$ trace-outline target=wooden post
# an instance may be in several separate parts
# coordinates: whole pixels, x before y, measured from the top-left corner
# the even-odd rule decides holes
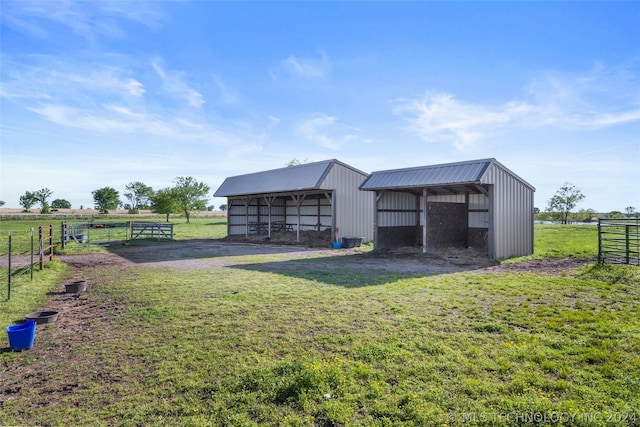
[[[49,224],[49,233],[48,244],[49,256],[48,254],[49,261],[52,261],[53,259],[53,228],[52,224]]]

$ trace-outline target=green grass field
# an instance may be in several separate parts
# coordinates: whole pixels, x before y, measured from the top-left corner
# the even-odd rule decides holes
[[[476,271],[420,277],[399,273],[368,271],[332,274],[309,266],[293,274],[275,269],[257,269],[240,263],[232,268],[210,268],[182,271],[157,268],[96,267],[91,273],[101,278],[86,296],[91,305],[104,308],[102,319],[88,319],[71,348],[53,323],[36,337],[61,356],[35,356],[36,352],[1,353],[0,424],[58,425],[317,426],[551,425],[606,426],[640,425],[640,268],[594,265],[558,274]],[[550,226],[536,226],[536,254],[507,262],[556,257],[596,257],[596,227]],[[46,298],[45,293],[65,279],[66,267],[56,262],[33,281],[19,285],[41,297],[21,303],[21,310]],[[205,237],[221,224],[185,226],[183,234]],[[20,310],[6,310],[13,304],[0,299],[0,322],[10,325]],[[18,386],[26,372],[35,388]],[[261,256],[255,263],[277,261],[277,257]]]

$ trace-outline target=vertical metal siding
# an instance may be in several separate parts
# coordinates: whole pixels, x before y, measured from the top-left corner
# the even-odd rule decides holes
[[[335,192],[335,224],[339,231],[340,237],[363,237],[365,241],[372,241],[374,237],[373,226],[373,211],[375,196],[375,192],[358,190],[360,186],[368,176],[336,163],[331,169],[322,183],[321,188],[332,188]]]
[[[493,184],[494,192],[492,212],[494,216],[493,227],[488,231],[493,234],[494,244],[494,254],[489,254],[496,258],[504,258],[531,254],[533,249],[533,190],[504,170],[494,164],[487,172],[484,177],[483,183]]]

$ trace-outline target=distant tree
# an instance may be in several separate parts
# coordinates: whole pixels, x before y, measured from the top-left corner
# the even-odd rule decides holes
[[[37,200],[34,193],[30,191],[26,191],[24,195],[20,196],[19,200],[19,204],[23,207],[24,212],[30,212],[30,210],[33,206],[33,205],[37,203]]]
[[[68,201],[64,199],[56,199],[52,201],[51,206],[52,208],[57,209],[71,209],[71,203]]]
[[[5,202],[1,200],[0,201],[0,207],[4,206],[5,204]]]
[[[53,191],[47,188],[43,188],[43,189],[36,191],[32,193],[36,201],[36,202],[40,203],[41,207],[41,214],[48,214],[50,211],[50,206],[47,199],[52,195]]]
[[[625,210],[626,216],[631,218],[631,217],[635,216],[636,211],[634,206],[629,206],[625,208]]]
[[[558,189],[556,193],[548,202],[548,206],[547,210],[550,212],[558,212],[562,224],[568,224],[568,217],[570,213],[576,206],[579,202],[585,198],[581,191],[572,184],[566,181],[563,186]]]
[[[612,211],[606,214],[607,218],[625,218],[625,214],[619,211]]]
[[[128,191],[123,194],[130,202],[129,206],[127,208],[130,213],[139,213],[139,210],[149,208],[150,198],[153,194],[153,190],[152,187],[148,186],[141,182],[131,182],[124,188]]]
[[[541,213],[540,212],[540,209],[538,207],[534,207],[534,215],[537,214]]]
[[[178,207],[176,202],[176,198],[174,193],[174,189],[167,188],[159,190],[153,194],[150,198],[151,208],[152,212],[166,215],[166,220],[168,223],[170,214],[178,212]]]
[[[225,212],[227,209],[227,204],[222,204],[219,206],[219,210]]]
[[[193,177],[176,177],[175,182],[174,193],[175,201],[181,213],[183,212],[189,224],[192,212],[202,210],[206,210],[206,203],[208,199],[208,195],[210,188],[207,184],[196,181]]]
[[[302,162],[296,158],[295,158],[293,159],[287,163],[286,164],[287,167],[295,166],[303,164],[308,162],[307,158],[303,161]]]
[[[121,203],[119,197],[118,191],[111,187],[104,187],[99,189],[91,192],[94,199],[95,209],[99,210],[100,213],[108,213],[109,210],[116,210]]]
[[[570,216],[573,220],[581,222],[591,222],[595,220],[597,221],[597,214],[595,210],[590,208],[586,209],[580,209],[577,213],[573,214]]]

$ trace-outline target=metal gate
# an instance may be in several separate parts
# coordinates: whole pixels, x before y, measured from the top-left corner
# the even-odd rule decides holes
[[[640,218],[625,218],[623,219],[599,219],[598,224],[598,261],[599,263],[640,265]]]
[[[67,243],[74,242],[85,244],[104,245],[108,245],[118,243],[126,243],[129,239],[129,222],[82,222],[72,223],[62,222],[62,228],[61,236],[62,250]]]

